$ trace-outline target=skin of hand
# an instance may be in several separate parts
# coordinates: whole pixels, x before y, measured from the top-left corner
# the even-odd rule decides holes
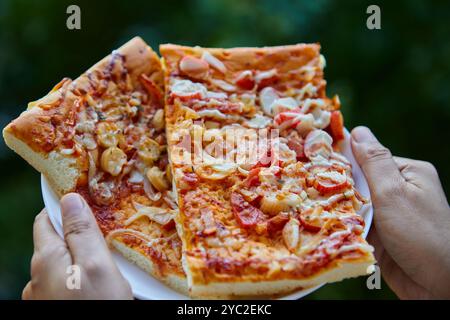
[[[450,298],[450,209],[436,170],[433,165],[427,162],[397,157],[393,157],[388,149],[381,145],[369,129],[365,127],[357,127],[352,132],[352,148],[356,159],[363,171],[369,185],[374,211],[374,226],[369,235],[369,241],[375,248],[375,254],[384,279],[400,299],[433,299]]]
[[[114,262],[104,239],[93,215],[89,207],[80,195],[72,193],[64,196],[61,200],[62,219],[65,239],[61,239],[53,227],[45,209],[36,217],[33,228],[34,246],[34,252],[31,263],[31,279],[25,287],[22,294],[22,299],[134,299],[129,285],[120,272]],[[80,284],[79,289],[69,289],[74,287],[67,286],[67,279],[72,275],[66,272],[71,265],[79,266],[80,274]]]

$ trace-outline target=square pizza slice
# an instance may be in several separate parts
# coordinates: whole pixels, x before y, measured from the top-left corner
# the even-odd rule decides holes
[[[15,151],[46,177],[53,189],[61,196],[69,192],[77,192],[83,195],[90,206],[107,241],[127,258],[170,286],[182,292],[186,292],[186,283],[181,264],[181,242],[176,232],[173,218],[178,208],[171,192],[171,175],[167,159],[163,102],[164,93],[163,74],[158,56],[141,38],[134,38],[95,65],[74,81],[63,79],[47,96],[29,104],[28,109],[3,130],[3,136],[8,146]]]
[[[254,48],[212,49],[167,44],[159,47],[164,60],[166,93],[166,126],[169,154],[178,200],[179,212],[175,219],[183,248],[183,264],[191,294],[199,296],[224,296],[273,295],[365,274],[374,263],[373,248],[363,239],[364,220],[356,213],[368,201],[360,196],[354,186],[351,164],[340,152],[340,143],[344,138],[343,120],[338,97],[328,98],[325,92],[326,82],[322,76],[325,63],[318,44],[301,44],[289,46]]]

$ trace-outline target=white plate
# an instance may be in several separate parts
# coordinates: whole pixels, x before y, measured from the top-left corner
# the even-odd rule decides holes
[[[113,257],[123,275],[129,282],[135,297],[139,299],[164,300],[167,299],[175,300],[182,299],[189,299],[189,298],[171,289],[160,282],[133,264],[129,262],[118,253],[113,252]],[[41,184],[43,199],[52,223],[59,235],[63,238],[63,232],[60,209],[59,200],[55,193],[51,189],[43,174],[41,177]],[[345,140],[343,144],[343,153],[351,163],[354,182],[357,190],[366,198],[370,199],[370,195],[367,183],[361,170],[353,156],[350,143],[350,136],[347,130],[345,130]],[[363,236],[366,237],[371,225],[373,214],[372,205],[366,205],[360,210],[359,214],[363,216],[365,221],[365,228]],[[298,291],[280,298],[286,300],[291,300],[298,299],[305,296],[321,287],[322,285],[316,287]]]

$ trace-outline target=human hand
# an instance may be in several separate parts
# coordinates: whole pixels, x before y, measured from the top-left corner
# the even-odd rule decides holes
[[[450,298],[450,209],[436,170],[433,165],[427,162],[397,157],[393,157],[388,149],[382,146],[368,128],[359,127],[352,130],[352,146],[355,157],[361,167],[368,182],[374,209],[374,227],[369,235],[369,241],[375,248],[375,254],[382,273],[385,280],[399,298],[419,299],[430,298]]]
[[[54,229],[45,210],[38,214],[35,220],[33,233],[34,239],[34,252],[31,264],[31,279],[24,289],[22,295],[23,299],[133,299],[129,284],[123,277],[114,262],[107,246],[90,209],[82,197],[73,193],[64,196],[61,201],[62,219],[65,239],[61,239]],[[80,272],[80,289],[71,289],[66,283],[70,274],[66,273],[68,268],[73,265],[79,266]]]

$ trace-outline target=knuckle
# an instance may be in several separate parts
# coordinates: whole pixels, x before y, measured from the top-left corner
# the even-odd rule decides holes
[[[36,289],[36,285],[35,281],[31,280],[26,284],[26,285],[22,291],[22,296],[21,294],[22,300],[29,300],[33,299],[33,286],[35,291]]]
[[[27,300],[31,299],[31,294],[28,287],[24,288],[26,289],[23,289],[21,296],[22,300]]]
[[[366,154],[367,160],[372,161],[376,161],[381,160],[388,159],[392,157],[390,150],[380,144],[376,143],[370,143],[366,148]]]
[[[34,253],[31,260],[31,277],[34,278],[39,274],[42,272],[43,266],[45,260],[41,254],[40,254]]]
[[[61,245],[57,245],[59,246],[56,246],[45,248],[42,250],[42,256],[46,258],[45,259],[47,262],[51,258],[55,260],[64,258],[65,256],[69,254],[68,250],[65,246]]]
[[[429,162],[425,161],[421,161],[421,163],[420,164],[424,171],[428,172],[432,174],[437,175],[437,170],[433,164]]]
[[[66,223],[64,235],[66,237],[73,235],[77,235],[82,234],[89,230],[91,227],[91,223],[87,220],[73,220],[66,222]]]
[[[30,282],[30,287],[31,291],[35,291],[39,289],[39,282],[35,279],[31,279]]]
[[[31,300],[32,296],[39,294],[40,290],[41,292],[43,288],[43,284],[40,284],[40,283],[36,278],[32,278],[29,283],[29,287],[26,294],[30,296],[29,298],[30,298]]]
[[[33,257],[36,256],[37,261],[42,264],[46,263],[47,262],[52,258],[59,258],[63,257],[68,253],[66,247],[57,245],[59,246],[48,246],[38,250]]]

